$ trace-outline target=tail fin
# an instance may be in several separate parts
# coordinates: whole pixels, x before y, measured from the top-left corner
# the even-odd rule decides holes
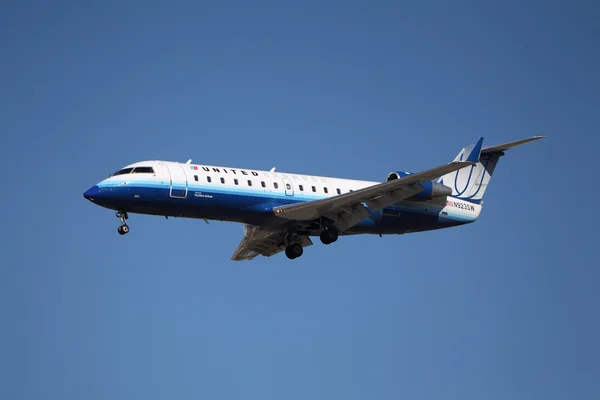
[[[452,196],[472,203],[481,204],[483,196],[488,186],[498,161],[505,151],[529,142],[544,138],[544,136],[536,136],[530,138],[507,143],[500,145],[482,148],[478,163],[470,167],[466,167],[460,170],[447,174],[440,178],[439,182],[453,189]],[[471,145],[463,148],[453,161],[461,161],[470,154],[476,145]]]

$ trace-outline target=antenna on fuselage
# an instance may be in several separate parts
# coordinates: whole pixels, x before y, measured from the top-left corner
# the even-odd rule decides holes
[[[192,160],[193,159],[189,159],[186,163],[187,164],[191,164]]]
[[[275,167],[271,168],[272,169],[268,172],[274,172],[276,168],[277,167]]]

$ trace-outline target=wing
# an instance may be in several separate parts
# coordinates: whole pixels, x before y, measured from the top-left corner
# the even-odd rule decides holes
[[[397,202],[415,195],[425,189],[418,183],[427,182],[451,172],[476,164],[479,160],[482,147],[483,138],[480,138],[465,161],[457,161],[428,170],[406,176],[402,178],[378,184],[348,193],[324,199],[307,202],[276,207],[273,210],[276,216],[290,220],[307,221],[325,217],[332,220],[335,227],[342,232],[370,216],[374,212],[389,206]]]
[[[287,233],[285,230],[278,230],[251,225],[244,225],[244,237],[232,257],[232,260],[238,261],[243,260],[250,260],[259,255],[269,257],[285,250],[285,237]],[[289,243],[298,243],[304,247],[312,245],[312,242],[308,236],[302,235],[296,235]]]

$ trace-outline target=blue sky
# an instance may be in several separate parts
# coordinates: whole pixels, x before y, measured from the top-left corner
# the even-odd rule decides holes
[[[166,398],[259,399],[529,399],[600,398],[599,308],[595,166],[600,99],[598,6],[592,2],[520,1],[484,2],[221,2],[11,2],[0,6],[0,115],[3,227],[0,231],[0,397],[15,399],[162,399]],[[328,247],[317,244],[292,263],[282,255],[238,264],[228,261],[243,235],[240,225],[131,215],[131,234],[120,238],[113,213],[83,200],[82,192],[121,166],[144,159],[188,160],[199,163],[376,180],[397,169],[416,171],[450,161],[465,146],[484,136],[490,145],[535,135],[546,135],[550,138],[512,151],[502,159],[486,194],[483,214],[477,223],[449,230],[394,237],[348,237]]]

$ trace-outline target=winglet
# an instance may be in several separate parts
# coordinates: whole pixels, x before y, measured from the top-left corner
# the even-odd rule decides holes
[[[475,163],[479,162],[480,154],[482,149],[483,141],[484,137],[481,137],[471,151],[471,152],[467,158],[466,161]]]

